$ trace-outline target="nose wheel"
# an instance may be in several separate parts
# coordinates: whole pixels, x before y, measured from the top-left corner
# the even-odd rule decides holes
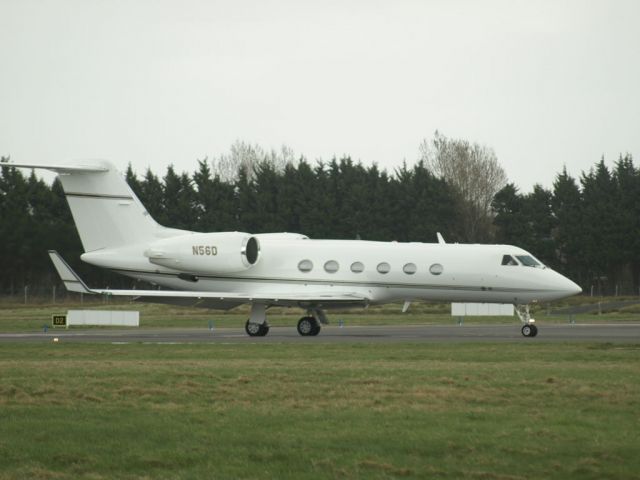
[[[520,319],[523,324],[521,332],[524,337],[535,337],[538,332],[537,326],[534,324],[535,320],[531,317],[529,309],[529,305],[514,305],[516,314]]]
[[[522,327],[521,331],[522,335],[526,337],[534,337],[537,335],[538,331],[537,326],[533,324],[526,324]]]

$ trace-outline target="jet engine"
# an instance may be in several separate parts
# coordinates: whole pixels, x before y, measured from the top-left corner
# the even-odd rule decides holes
[[[165,267],[177,270],[203,274],[210,273],[234,273],[246,270],[258,261],[260,252],[260,246],[257,238],[247,233],[239,232],[221,232],[219,233],[201,233],[189,234],[157,241],[151,244],[144,254],[151,263]]]

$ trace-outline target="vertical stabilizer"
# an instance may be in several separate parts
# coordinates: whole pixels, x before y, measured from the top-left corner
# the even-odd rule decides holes
[[[57,173],[61,182],[77,228],[85,252],[117,247],[152,240],[159,229],[164,229],[153,220],[127,183],[125,179],[109,161],[94,160],[76,163],[69,165],[18,164],[8,163],[9,166],[47,169]]]

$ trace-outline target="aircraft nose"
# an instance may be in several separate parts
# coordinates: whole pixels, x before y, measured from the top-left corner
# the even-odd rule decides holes
[[[574,282],[567,278],[562,275],[562,289],[564,293],[568,296],[576,295],[582,293],[582,288]]]

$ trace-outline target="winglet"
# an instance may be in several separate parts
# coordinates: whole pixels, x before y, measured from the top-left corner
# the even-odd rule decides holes
[[[437,232],[437,237],[439,245],[440,244],[446,244],[446,242],[440,232]]]
[[[86,284],[81,279],[69,266],[65,261],[58,253],[58,252],[50,249],[49,255],[53,264],[57,271],[67,290],[74,292],[93,294],[95,292],[88,288]]]

